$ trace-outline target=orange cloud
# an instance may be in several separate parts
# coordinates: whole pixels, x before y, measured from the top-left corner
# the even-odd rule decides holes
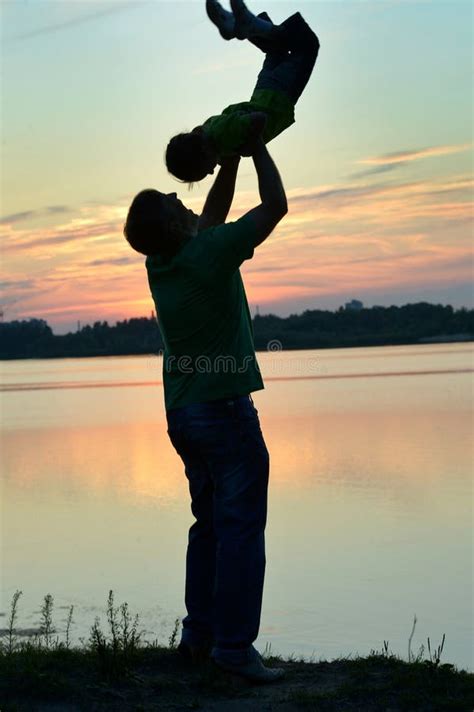
[[[371,157],[357,161],[356,163],[372,165],[386,165],[411,161],[418,160],[435,156],[446,155],[465,151],[471,149],[472,145],[470,142],[465,144],[450,145],[430,147],[418,149],[398,151],[380,155],[380,156]]]
[[[436,284],[451,284],[470,280],[471,233],[469,223],[472,218],[472,177],[458,176],[453,178],[406,182],[377,182],[365,185],[346,183],[289,191],[289,213],[274,233],[257,249],[253,261],[245,262],[242,268],[249,300],[258,304],[318,296],[396,287],[413,289]],[[49,225],[34,225],[35,216],[24,213],[23,218],[4,222],[2,229],[5,247],[3,265],[8,276],[4,279],[2,303],[6,306],[6,319],[34,316],[51,319],[53,324],[79,318],[84,322],[149,314],[153,307],[143,266],[144,258],[130,249],[121,233],[129,202],[128,198],[115,205],[84,206],[56,225],[58,214],[48,213]],[[256,204],[255,192],[239,192],[229,219],[236,219]],[[197,212],[201,210],[202,198],[191,197],[186,203]]]

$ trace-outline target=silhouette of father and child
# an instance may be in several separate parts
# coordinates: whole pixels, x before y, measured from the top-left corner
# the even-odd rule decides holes
[[[187,614],[183,621],[179,652],[186,658],[196,662],[210,657],[218,667],[253,682],[264,683],[281,679],[284,670],[266,666],[253,644],[259,632],[266,558],[264,533],[267,517],[269,455],[251,393],[265,388],[255,354],[251,318],[239,266],[254,255],[254,249],[265,240],[288,211],[287,200],[279,173],[265,146],[294,122],[294,109],[312,73],[319,50],[319,40],[298,12],[276,26],[265,12],[255,17],[241,0],[230,0],[231,11],[227,11],[215,0],[206,0],[207,15],[225,40],[247,40],[266,55],[250,101],[233,104],[190,131],[173,137],[166,148],[166,164],[170,173],[184,183],[200,181],[220,166],[200,216],[185,207],[175,193],[165,194],[153,189],[142,190],[131,203],[123,232],[132,248],[145,256],[148,279],[165,348],[162,361],[167,433],[185,468],[195,520],[189,531],[186,559],[185,603]],[[237,220],[225,223],[234,195],[240,157],[252,157],[258,180],[260,203]]]

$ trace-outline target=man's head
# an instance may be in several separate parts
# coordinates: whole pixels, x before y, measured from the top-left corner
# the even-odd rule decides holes
[[[176,193],[165,194],[153,189],[146,189],[137,194],[131,204],[124,227],[124,235],[132,248],[144,255],[160,255],[166,259],[170,258],[176,254],[184,243],[197,232],[198,216],[191,210],[187,209],[177,197]]]
[[[196,182],[213,173],[217,163],[217,154],[210,140],[206,135],[201,127],[196,127],[192,132],[179,134],[171,139],[166,150],[165,160],[169,172],[178,179],[185,182]]]

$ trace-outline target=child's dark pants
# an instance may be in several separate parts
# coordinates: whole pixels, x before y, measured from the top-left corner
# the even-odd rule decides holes
[[[260,427],[257,411],[250,396],[238,396],[178,408],[167,412],[168,432],[171,441],[184,463],[191,496],[191,508],[196,520],[189,530],[186,564],[185,602],[188,615],[183,620],[182,642],[198,646],[214,641],[212,656],[236,664],[246,661],[248,652],[259,631],[265,568],[265,549],[264,532],[267,514],[267,493],[269,473],[269,456]]]
[[[278,26],[285,29],[284,43],[280,49],[275,48],[268,52],[259,75],[255,89],[270,89],[283,92],[288,95],[295,104],[300,97],[312,73],[317,57],[319,49],[319,40],[300,14],[296,13]]]

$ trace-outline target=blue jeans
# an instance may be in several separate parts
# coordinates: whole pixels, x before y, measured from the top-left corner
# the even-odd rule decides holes
[[[279,47],[275,46],[267,50],[264,62],[254,89],[270,89],[284,93],[296,104],[308,82],[312,73],[319,51],[319,41],[317,37],[299,13],[295,13],[277,27],[286,29],[285,42]]]
[[[237,396],[183,407],[167,411],[168,432],[171,442],[183,461],[191,497],[191,510],[196,520],[190,528],[186,558],[185,602],[187,615],[183,620],[182,641],[197,645],[213,643],[212,656],[228,662],[244,662],[259,630],[266,559],[264,533],[267,515],[267,494],[269,474],[269,456],[260,427],[258,413],[250,396]]]

